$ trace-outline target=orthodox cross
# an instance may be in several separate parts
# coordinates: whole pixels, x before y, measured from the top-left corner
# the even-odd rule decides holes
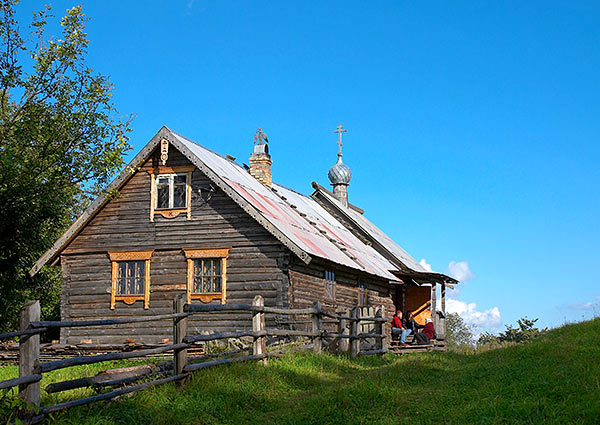
[[[339,137],[337,144],[339,145],[339,151],[338,155],[342,156],[342,149],[341,151],[342,143],[342,133],[347,131],[345,128],[344,130],[342,124],[338,125],[336,130],[334,130],[334,133],[338,133]]]
[[[265,142],[268,143],[267,135],[265,134],[261,128],[258,128],[258,129],[254,137],[254,143],[257,144],[264,144]]]

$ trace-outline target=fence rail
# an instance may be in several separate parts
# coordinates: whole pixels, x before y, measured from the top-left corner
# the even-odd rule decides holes
[[[186,304],[185,296],[179,294],[174,301],[173,314],[100,320],[64,321],[40,321],[40,305],[38,301],[30,301],[23,306],[19,331],[0,334],[0,340],[19,336],[19,377],[0,382],[0,389],[19,386],[19,394],[30,407],[29,412],[22,412],[22,423],[39,423],[46,414],[99,401],[106,400],[164,383],[184,380],[193,371],[230,363],[257,360],[264,362],[271,357],[279,357],[287,351],[267,352],[267,337],[308,338],[312,343],[305,342],[304,347],[320,353],[324,347],[349,354],[353,358],[359,355],[380,355],[387,352],[383,327],[387,319],[383,317],[383,306],[373,316],[361,317],[361,309],[357,307],[344,314],[335,314],[323,311],[320,302],[315,302],[311,308],[290,309],[265,306],[262,296],[256,296],[252,304]],[[49,328],[105,326],[163,320],[173,319],[173,344],[136,350],[75,357],[40,363],[40,334]],[[41,392],[40,382],[44,373],[74,366],[98,363],[107,361],[145,357],[172,352],[172,361],[112,370],[93,377],[73,379],[50,384],[44,389],[49,394],[83,387],[108,388],[132,384],[142,379],[157,378],[148,382],[128,386],[105,393],[40,408]],[[188,334],[188,318],[196,313],[207,313],[224,311],[247,311],[251,313],[252,329],[205,334]],[[252,338],[252,348],[231,351],[210,356],[190,357],[187,350],[196,344],[230,338]],[[265,314],[286,315],[310,315],[311,330],[269,328],[265,327]],[[323,317],[337,321],[337,333],[324,331]],[[374,339],[375,345],[361,351],[360,340]],[[206,361],[206,357],[225,357]],[[367,332],[359,331],[366,326]]]

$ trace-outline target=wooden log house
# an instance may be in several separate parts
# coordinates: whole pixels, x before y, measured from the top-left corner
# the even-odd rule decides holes
[[[431,316],[436,321],[440,338],[444,336],[442,313],[435,313],[435,287],[457,282],[453,278],[437,273],[428,272],[393,241],[365,218],[361,209],[347,202],[347,188],[352,174],[342,161],[341,134],[338,161],[329,172],[333,193],[314,182],[314,193],[309,197],[272,182],[270,154],[264,133],[257,133],[249,167],[240,165],[231,157],[223,157],[164,126],[110,185],[106,193],[95,200],[89,207],[38,261],[29,273],[33,275],[46,265],[62,267],[61,320],[101,319],[170,313],[176,294],[185,294],[189,303],[250,303],[256,295],[262,295],[267,306],[301,308],[320,300],[327,312],[357,306],[384,306],[386,316],[391,316],[396,309],[416,311],[419,323]],[[131,342],[148,344],[168,342],[172,331],[171,320],[158,323],[150,322],[116,326],[84,328],[61,328],[60,344],[116,345]],[[241,313],[195,315],[189,326],[191,331],[230,331],[247,327],[250,317]],[[271,326],[301,326],[301,320],[288,324],[275,317]]]

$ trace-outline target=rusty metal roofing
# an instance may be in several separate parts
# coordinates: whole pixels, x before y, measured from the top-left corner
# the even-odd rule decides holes
[[[199,160],[248,203],[258,211],[260,215],[303,251],[312,256],[319,257],[336,263],[390,280],[399,280],[389,271],[397,269],[391,263],[370,247],[361,242],[313,199],[276,184],[271,185],[274,190],[269,188],[250,175],[243,167],[190,140],[172,131],[172,134]]]
[[[363,215],[350,208],[345,207],[328,191],[319,185],[314,187],[332,204],[341,212],[348,216],[353,222],[374,239],[378,241],[389,252],[411,270],[421,273],[427,273],[428,271],[403,249],[381,230],[372,223]]]

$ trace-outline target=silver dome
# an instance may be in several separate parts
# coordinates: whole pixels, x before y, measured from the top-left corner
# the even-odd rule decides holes
[[[340,184],[349,184],[352,177],[352,173],[348,166],[344,165],[342,161],[342,156],[338,154],[338,159],[336,164],[332,167],[330,169],[328,173],[328,177],[330,181],[333,185]]]

